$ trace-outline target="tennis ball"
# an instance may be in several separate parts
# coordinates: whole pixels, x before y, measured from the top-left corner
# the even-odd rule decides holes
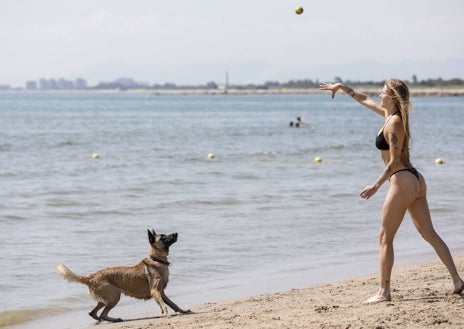
[[[437,158],[435,161],[435,163],[440,165],[444,163],[444,162],[441,158]]]
[[[99,157],[101,156],[97,153],[93,153],[95,154],[92,154],[92,158],[95,159],[101,158]]]
[[[301,15],[304,11],[303,7],[299,6],[295,8],[295,12],[297,15]]]
[[[321,157],[317,157],[313,160],[315,161],[313,162],[320,163],[323,161]]]
[[[216,156],[212,153],[209,153],[208,156],[209,159],[214,159],[215,157]]]

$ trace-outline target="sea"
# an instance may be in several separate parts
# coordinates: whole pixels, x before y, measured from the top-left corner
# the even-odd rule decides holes
[[[87,275],[106,267],[136,264],[149,254],[147,229],[162,233],[178,233],[179,239],[170,249],[170,281],[165,293],[182,308],[311,286],[378,273],[378,234],[382,204],[388,188],[388,182],[368,201],[358,197],[362,189],[376,180],[383,170],[383,163],[374,144],[375,136],[383,123],[383,118],[364,108],[345,95],[338,95],[333,101],[329,94],[288,95],[166,95],[151,93],[110,92],[0,92],[0,327],[35,329],[72,329],[89,327],[96,323],[87,314],[96,304],[82,284],[66,282],[57,273],[57,264],[64,263],[77,274]],[[412,138],[411,151],[412,162],[427,179],[429,205],[436,229],[454,253],[464,251],[464,128],[464,97],[415,97],[410,117]],[[417,232],[407,214],[395,240],[396,265],[437,259],[432,249]],[[153,300],[142,301],[125,296],[109,315],[130,319],[161,316],[160,309]],[[306,123],[298,128],[288,125],[298,117]],[[435,164],[439,157],[444,164]]]

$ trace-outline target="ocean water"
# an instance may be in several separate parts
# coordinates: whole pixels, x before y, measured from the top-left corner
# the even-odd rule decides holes
[[[150,95],[130,93],[24,93],[0,93],[0,327],[29,328],[82,328],[95,323],[86,313],[95,305],[83,285],[64,281],[56,272],[57,264],[64,263],[79,274],[90,274],[103,267],[135,264],[148,255],[147,228],[158,232],[179,234],[178,242],[171,247],[171,276],[166,293],[180,306],[186,308],[199,304],[303,287],[377,272],[377,236],[381,209],[388,183],[370,200],[360,200],[359,192],[378,177],[384,167],[374,144],[374,138],[384,120],[341,94],[334,101],[327,95]],[[464,128],[464,97],[431,97],[414,99],[411,119],[413,164],[427,177],[429,204],[436,228],[454,253],[463,249]],[[397,264],[436,257],[416,231],[407,216],[396,238]],[[126,297],[111,313],[114,317],[133,318],[160,315],[160,310],[153,300],[145,302]],[[288,123],[299,116],[310,124],[291,129]],[[444,165],[434,164],[437,157],[444,159]],[[322,163],[314,163],[314,157],[322,157]]]

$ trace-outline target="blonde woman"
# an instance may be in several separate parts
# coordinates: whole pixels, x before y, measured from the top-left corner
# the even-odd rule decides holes
[[[430,243],[450,273],[454,287],[453,294],[461,294],[464,289],[464,282],[459,275],[452,257],[447,246],[434,229],[426,197],[426,184],[423,176],[412,166],[409,156],[409,143],[410,135],[408,117],[410,108],[409,91],[405,83],[396,79],[391,79],[386,82],[380,95],[380,104],[361,92],[353,89],[341,83],[320,85],[320,90],[327,90],[332,92],[333,99],[337,91],[342,90],[362,105],[385,118],[385,122],[376,137],[375,145],[379,150],[385,165],[383,172],[373,184],[364,188],[359,196],[364,199],[368,199],[374,195],[383,183],[389,180],[390,186],[383,207],[379,237],[380,247],[380,287],[377,294],[366,300],[365,303],[373,303],[391,300],[390,287],[390,281],[394,258],[393,240],[407,210],[408,211],[417,229],[424,239]]]

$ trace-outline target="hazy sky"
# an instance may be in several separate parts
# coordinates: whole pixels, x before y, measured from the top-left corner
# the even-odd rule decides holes
[[[74,78],[88,74],[103,66],[134,68],[134,79],[142,66],[180,67],[197,63],[235,63],[261,61],[282,67],[312,67],[343,64],[366,60],[387,63],[405,60],[425,61],[464,57],[464,0],[350,0],[317,1],[301,0],[125,0],[0,0],[0,84],[21,84],[28,79],[49,78]],[[300,17],[295,14],[294,9],[299,4],[306,10]],[[114,78],[120,78],[116,72]]]

